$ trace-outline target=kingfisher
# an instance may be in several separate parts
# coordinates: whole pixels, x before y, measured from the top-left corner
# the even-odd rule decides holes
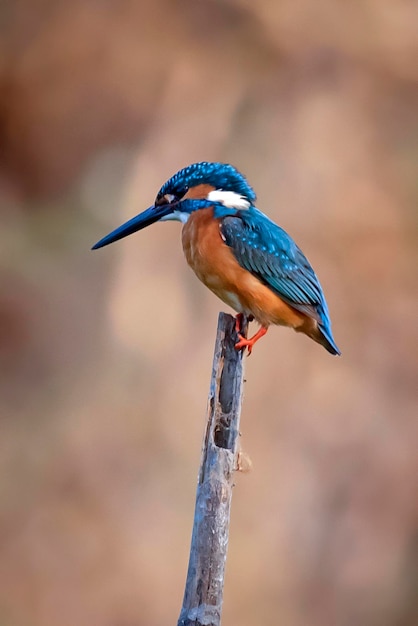
[[[291,327],[297,332],[305,334],[334,355],[341,354],[333,338],[328,308],[320,282],[306,257],[290,236],[255,206],[256,194],[243,175],[231,165],[218,162],[198,162],[183,168],[163,184],[152,206],[114,230],[96,243],[92,249],[97,249],[119,240],[156,222],[174,220],[182,223],[182,245],[187,262],[201,281],[224,302],[236,311],[237,350],[247,348],[250,355],[254,345],[267,331],[271,324]],[[242,335],[243,316],[258,322],[261,327],[250,339]]]

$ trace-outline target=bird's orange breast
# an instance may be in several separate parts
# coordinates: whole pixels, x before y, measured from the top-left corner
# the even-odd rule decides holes
[[[187,262],[202,282],[213,292],[226,303],[238,312],[253,316],[261,325],[279,324],[298,328],[306,323],[307,317],[294,309],[281,300],[278,295],[261,282],[258,278],[240,266],[231,249],[226,245],[221,236],[219,220],[214,218],[212,208],[198,210],[191,214],[182,231],[182,243]]]

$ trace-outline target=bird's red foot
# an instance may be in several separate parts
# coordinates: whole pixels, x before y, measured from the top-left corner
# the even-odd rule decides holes
[[[235,317],[235,330],[238,335],[241,332],[242,328],[243,321],[244,315],[241,313],[237,313]]]
[[[237,313],[235,317],[235,330],[237,334],[241,333],[244,316],[242,313]],[[254,320],[254,316],[250,315],[247,318],[248,322],[250,322]]]
[[[244,349],[246,346],[248,349],[248,355],[251,355],[254,344],[262,337],[267,333],[268,328],[262,326],[253,337],[247,339],[237,332],[239,340],[235,345],[236,350]]]

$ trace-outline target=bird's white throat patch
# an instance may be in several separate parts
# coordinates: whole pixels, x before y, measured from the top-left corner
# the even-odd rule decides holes
[[[209,191],[207,199],[214,202],[220,202],[225,206],[229,208],[233,208],[242,210],[250,208],[250,202],[243,196],[235,192],[231,191],[227,191],[220,189]]]
[[[176,210],[171,213],[161,218],[160,221],[178,221],[184,224],[187,222],[190,216],[190,213],[189,213]]]

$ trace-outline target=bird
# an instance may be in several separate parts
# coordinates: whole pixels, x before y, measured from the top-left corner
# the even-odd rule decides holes
[[[333,339],[329,311],[321,285],[309,261],[291,237],[256,206],[256,194],[245,177],[232,164],[203,161],[184,167],[165,182],[160,189],[152,206],[123,224],[98,241],[91,249],[96,250],[156,223],[174,220],[182,223],[182,245],[187,262],[200,280],[216,295],[236,312],[237,351],[247,348],[250,355],[254,345],[267,331],[270,325],[286,326],[306,335],[322,346],[332,355],[342,354]],[[244,316],[250,321],[255,320],[261,326],[251,338],[243,337],[242,328]]]

